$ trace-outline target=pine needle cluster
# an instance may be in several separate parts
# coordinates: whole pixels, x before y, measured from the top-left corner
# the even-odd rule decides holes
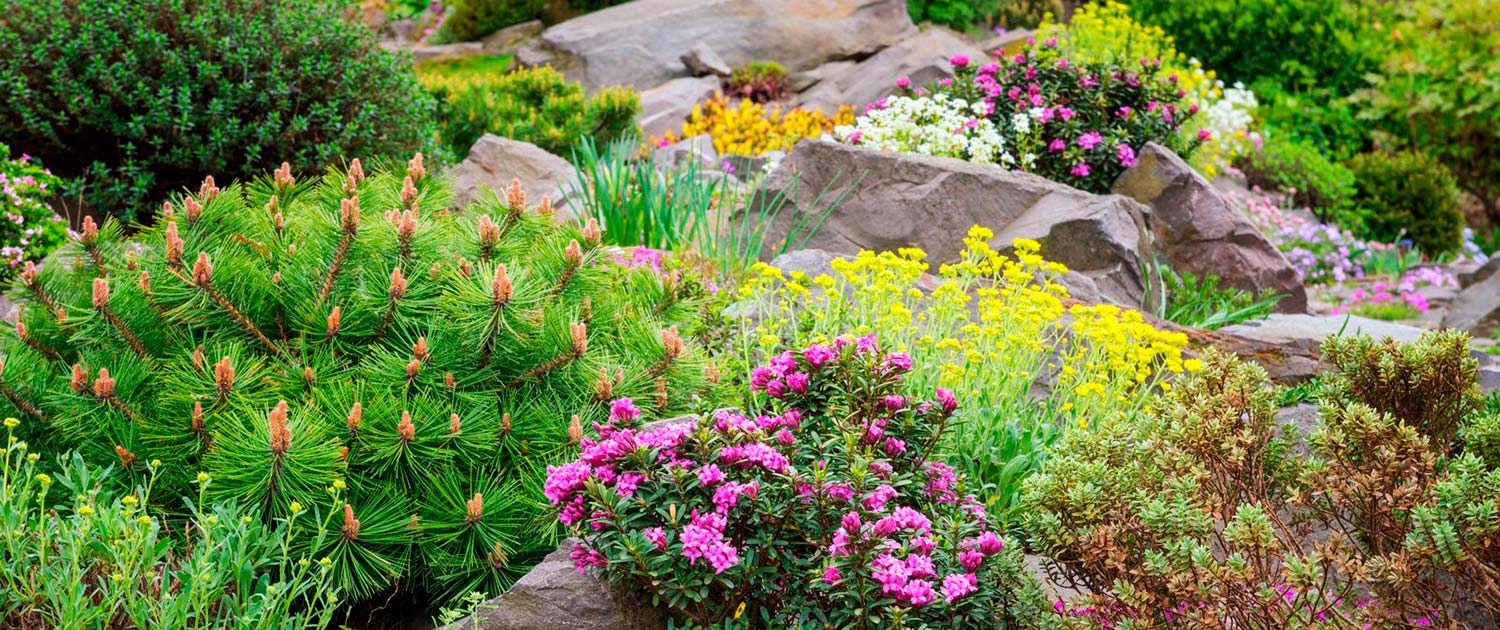
[[[498,592],[555,546],[557,534],[541,491],[546,465],[572,458],[586,427],[607,417],[607,400],[631,396],[650,417],[689,411],[708,384],[705,363],[677,332],[693,326],[699,307],[677,276],[613,265],[596,224],[556,226],[548,199],[531,208],[519,187],[456,211],[444,182],[424,169],[420,154],[408,164],[365,173],[359,162],[304,183],[284,168],[250,183],[218,188],[210,177],[198,192],[164,206],[156,225],[127,238],[118,222],[86,223],[77,240],[41,267],[27,265],[12,292],[21,305],[20,321],[0,336],[0,407],[35,420],[33,442],[78,450],[91,460],[123,468],[125,484],[159,459],[158,496],[182,496],[206,472],[212,496],[255,505],[271,520],[304,510],[335,510],[340,536],[296,536],[315,558],[330,557],[346,599],[362,599],[392,587],[430,590],[441,601],[473,591]]]

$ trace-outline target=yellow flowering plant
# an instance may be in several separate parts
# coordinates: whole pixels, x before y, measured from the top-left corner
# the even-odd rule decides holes
[[[983,497],[991,513],[1007,521],[1018,504],[1019,483],[1039,465],[1048,447],[1067,430],[1083,430],[1100,417],[1139,414],[1157,389],[1168,387],[1161,375],[1197,368],[1196,360],[1183,360],[1186,335],[1154,329],[1138,312],[1109,305],[1085,305],[1074,302],[1058,280],[1067,267],[1041,258],[1036,241],[1017,239],[1009,257],[991,248],[992,231],[977,225],[969,231],[961,261],[941,265],[935,278],[921,249],[869,252],[832,262],[834,274],[810,277],[799,271],[786,272],[761,262],[738,291],[747,317],[741,320],[737,349],[745,367],[753,365],[755,356],[782,348],[829,342],[841,334],[874,335],[886,349],[910,354],[914,367],[907,382],[917,390],[950,389],[963,401],[955,428],[941,445],[951,463],[986,486],[971,489]]]
[[[780,107],[768,107],[747,99],[740,100],[736,106],[722,93],[709,100],[696,106],[685,123],[680,136],[669,132],[665,137],[653,141],[656,146],[664,146],[680,139],[705,134],[712,136],[716,151],[722,155],[736,155],[755,156],[776,150],[788,150],[802,138],[815,138],[832,131],[835,126],[851,124],[855,120],[852,106],[841,106],[837,113],[831,116],[825,115],[820,108],[811,110],[799,108],[784,110]]]

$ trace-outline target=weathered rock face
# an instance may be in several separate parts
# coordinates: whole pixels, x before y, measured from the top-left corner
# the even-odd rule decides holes
[[[1447,312],[1442,323],[1446,327],[1467,331],[1478,336],[1488,336],[1500,327],[1500,274],[1492,271],[1481,276],[1476,274],[1481,279],[1462,291],[1447,307]]]
[[[699,77],[686,77],[674,79],[654,88],[641,92],[639,96],[641,107],[635,121],[641,126],[643,138],[661,137],[668,132],[680,132],[684,122],[697,104],[715,94],[721,87],[720,79],[713,76]]]
[[[474,615],[444,627],[440,630],[660,630],[666,627],[666,617],[662,610],[650,606],[649,600],[589,574],[578,574],[570,558],[575,542],[569,539],[511,587],[506,593],[481,605]]]
[[[548,62],[591,91],[610,85],[630,85],[641,91],[690,74],[681,57],[702,41],[732,67],[756,60],[775,59],[792,72],[803,71],[833,60],[863,58],[915,34],[904,0],[636,0],[562,22],[546,30],[532,49],[518,52],[518,61],[530,65]]]
[[[973,224],[989,228],[996,233],[992,246],[1005,250],[1015,238],[1031,238],[1042,243],[1042,255],[1090,278],[1104,296],[1125,305],[1139,305],[1144,293],[1143,270],[1151,259],[1151,236],[1145,225],[1149,209],[1132,200],[1116,195],[1097,196],[1035,176],[955,159],[902,154],[820,140],[801,141],[762,183],[762,200],[783,194],[788,200],[768,229],[768,244],[778,244],[798,228],[823,222],[821,228],[804,244],[794,235],[793,248],[817,248],[840,254],[854,254],[863,249],[879,251],[915,246],[924,249],[934,265],[959,258],[964,237]],[[829,206],[847,191],[847,197],[824,219]]]
[[[1243,215],[1236,206],[1175,153],[1155,143],[1149,143],[1140,151],[1136,164],[1124,172],[1114,185],[1113,191],[1152,207],[1152,224],[1158,251],[1173,270],[1201,275],[1217,275],[1229,286],[1254,293],[1289,295],[1276,305],[1279,312],[1306,313],[1308,305],[1306,291],[1291,264]]]
[[[889,47],[858,63],[829,74],[800,96],[800,106],[809,109],[820,108],[825,112],[834,112],[841,104],[853,104],[857,109],[896,92],[895,78],[908,75],[914,86],[923,86],[952,75],[953,70],[948,60],[953,55],[963,53],[975,61],[987,58],[979,48],[941,28],[934,28]]]
[[[1361,334],[1379,339],[1388,337],[1403,343],[1415,342],[1425,331],[1421,328],[1355,316],[1322,317],[1303,314],[1275,314],[1263,320],[1225,327],[1216,332],[1294,348],[1316,351],[1327,337],[1342,334],[1347,336]]]
[[[514,179],[519,179],[529,199],[535,202],[545,195],[552,200],[558,220],[569,220],[575,215],[568,209],[564,191],[576,181],[576,169],[566,160],[529,143],[485,133],[471,148],[466,159],[450,173],[453,182],[456,204],[461,207],[492,191],[501,195]]]

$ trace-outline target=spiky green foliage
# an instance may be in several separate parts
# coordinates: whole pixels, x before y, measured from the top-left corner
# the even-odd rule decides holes
[[[1423,335],[1417,342],[1401,344],[1392,339],[1376,340],[1367,336],[1329,337],[1322,345],[1323,359],[1336,368],[1323,376],[1321,399],[1327,401],[1358,401],[1416,428],[1428,437],[1434,447],[1444,451],[1453,442],[1463,419],[1478,409],[1482,403],[1477,384],[1477,361],[1469,356],[1469,336],[1457,331],[1446,330]]]
[[[477,590],[495,593],[555,545],[556,529],[541,509],[544,466],[572,455],[585,427],[606,415],[602,400],[633,396],[650,416],[685,411],[705,388],[705,366],[674,330],[697,316],[697,304],[679,279],[613,265],[596,226],[555,226],[547,202],[531,212],[519,188],[462,210],[449,210],[449,191],[416,160],[406,170],[364,175],[358,163],[313,182],[295,183],[289,172],[220,190],[211,183],[165,212],[157,225],[127,240],[117,223],[86,224],[79,239],[44,268],[26,268],[14,292],[22,307],[20,321],[1,338],[0,403],[38,429],[27,439],[79,449],[87,458],[123,467],[127,482],[149,460],[161,459],[157,482],[163,496],[182,495],[200,469],[213,476],[212,495],[258,507],[269,520],[326,503],[329,485],[347,486],[341,534],[320,544],[304,532],[295,541],[335,560],[338,582],[348,598],[364,598],[390,586],[430,589],[443,599]]]

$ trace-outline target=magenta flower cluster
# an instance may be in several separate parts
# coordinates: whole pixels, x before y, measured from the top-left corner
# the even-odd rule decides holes
[[[947,464],[927,459],[959,404],[951,392],[938,390],[925,397],[906,390],[904,376],[914,368],[910,355],[882,351],[874,337],[844,338],[776,355],[751,372],[751,388],[770,402],[755,414],[723,409],[695,421],[637,428],[639,412],[628,398],[613,402],[609,421],[596,424],[576,460],[549,468],[543,491],[563,522],[582,541],[572,554],[576,567],[644,587],[682,614],[708,626],[735,614],[740,603],[787,626],[811,614],[836,619],[849,615],[906,615],[906,619],[990,621],[1004,610],[994,573],[1002,562],[1014,562],[999,535],[990,530],[983,506],[965,490],[966,481]],[[879,584],[874,600],[859,585]],[[709,597],[689,600],[682,594],[702,591]],[[861,606],[845,605],[850,597],[860,597]]]

